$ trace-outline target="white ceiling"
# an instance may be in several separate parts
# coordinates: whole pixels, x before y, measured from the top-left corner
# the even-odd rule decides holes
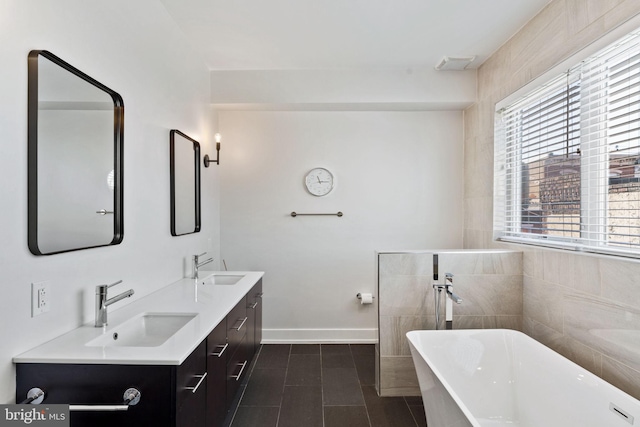
[[[477,67],[543,8],[551,0],[160,0],[197,50],[202,52],[209,67],[214,70],[327,69],[395,68],[415,69],[432,68],[445,56],[478,56],[472,67]]]

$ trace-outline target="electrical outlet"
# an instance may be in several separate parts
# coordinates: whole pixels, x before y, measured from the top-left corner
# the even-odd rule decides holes
[[[34,317],[50,310],[50,281],[44,281],[42,282],[32,283],[32,317]]]

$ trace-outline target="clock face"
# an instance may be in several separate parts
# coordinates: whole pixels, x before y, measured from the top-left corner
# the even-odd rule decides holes
[[[327,169],[321,168],[314,168],[305,176],[305,184],[308,191],[315,196],[324,196],[333,190],[334,182],[334,177]]]

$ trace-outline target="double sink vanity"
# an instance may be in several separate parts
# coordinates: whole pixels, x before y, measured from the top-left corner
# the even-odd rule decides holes
[[[262,337],[262,272],[208,272],[198,275],[197,268],[210,261],[199,263],[197,254],[194,259],[194,279],[183,279],[111,312],[109,306],[134,294],[135,287],[109,299],[106,290],[119,283],[96,287],[96,320],[15,357],[16,371],[16,402],[50,405],[69,403],[71,426],[163,426],[216,427],[222,425]],[[28,56],[28,246],[34,256],[53,256],[61,253],[121,244],[124,232],[123,220],[124,102],[121,95],[47,50],[31,50]],[[171,216],[170,229],[172,237],[200,232],[202,219],[200,197],[200,143],[176,129],[168,131]],[[205,159],[205,167],[220,161]]]
[[[202,272],[201,279],[183,279],[110,313],[107,326],[97,327],[91,322],[13,358],[16,365],[16,402],[22,402],[30,389],[37,387],[45,391],[44,404],[60,404],[83,405],[80,410],[71,410],[72,426],[132,426],[145,425],[162,426],[216,427],[222,425],[262,338],[262,272]],[[123,405],[123,392],[131,388],[139,390],[141,395],[138,404]]]

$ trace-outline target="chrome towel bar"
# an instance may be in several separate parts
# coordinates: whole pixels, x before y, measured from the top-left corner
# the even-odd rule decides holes
[[[69,405],[69,411],[74,412],[106,412],[127,411],[130,405],[120,405]]]
[[[301,216],[335,216],[342,217],[343,213],[339,211],[340,212],[334,213],[296,213],[295,211],[290,214],[292,217]]]
[[[119,411],[127,411],[130,406],[134,406],[140,402],[141,392],[135,388],[128,388],[123,394],[123,404],[107,405],[103,405],[99,404],[95,405],[69,405],[69,411],[104,411],[108,412]],[[19,403],[21,404],[41,404],[46,393],[41,389],[36,387],[29,390],[27,394],[27,399]]]
[[[30,389],[27,393],[27,397],[28,398],[23,401],[19,402],[19,404],[38,404],[42,402],[44,400],[45,394],[43,390],[37,387],[34,388]]]
[[[89,411],[94,412],[98,411],[102,412],[106,412],[127,411],[131,405],[133,406],[140,402],[141,392],[135,388],[128,388],[123,394],[123,404],[107,405],[69,405],[69,411]]]

